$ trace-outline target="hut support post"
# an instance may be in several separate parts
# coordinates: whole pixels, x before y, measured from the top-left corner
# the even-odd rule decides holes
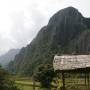
[[[88,86],[88,90],[89,90],[89,71],[87,74],[87,78]]]
[[[62,78],[63,90],[65,90],[65,75],[63,71],[62,73]]]
[[[35,90],[35,80],[33,80],[33,90]]]
[[[85,73],[85,85],[87,85],[87,80],[86,77],[87,79],[86,75],[86,71]]]
[[[86,90],[87,90],[87,72],[86,67],[84,72],[85,78],[85,84]]]

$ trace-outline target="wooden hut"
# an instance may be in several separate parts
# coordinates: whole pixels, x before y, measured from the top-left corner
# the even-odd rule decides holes
[[[90,55],[63,55],[59,56],[55,55],[54,58],[53,63],[54,71],[57,71],[61,73],[62,75],[63,89],[64,90],[65,90],[65,73],[82,73],[86,76],[84,78],[85,80],[86,90],[90,90],[89,87],[89,79],[90,65]],[[81,90],[83,90],[82,88]]]

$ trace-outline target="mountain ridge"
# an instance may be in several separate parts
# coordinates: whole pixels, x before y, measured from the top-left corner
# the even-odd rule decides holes
[[[14,59],[15,55],[18,54],[20,49],[10,49],[9,51],[4,54],[0,56],[0,64],[5,67],[10,61]]]
[[[19,73],[28,75],[32,75],[33,73],[37,71],[37,67],[41,64],[52,63],[54,55],[57,54],[69,54],[76,53],[80,54],[84,53],[84,54],[89,52],[90,50],[90,44],[89,40],[90,36],[90,18],[87,18],[83,17],[81,13],[76,9],[72,7],[68,7],[68,8],[63,9],[58,12],[51,17],[47,26],[44,27],[40,30],[35,39],[33,39],[31,43],[25,47],[23,47],[18,55],[17,54],[13,62],[9,64],[9,70],[15,73]],[[83,43],[85,44],[82,44]]]

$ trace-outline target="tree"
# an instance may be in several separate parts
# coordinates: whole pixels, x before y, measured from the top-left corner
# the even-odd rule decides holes
[[[10,80],[9,78],[10,74],[5,70],[1,68],[0,69],[0,90],[20,90],[15,86],[14,81]]]
[[[50,89],[52,80],[53,80],[53,78],[55,75],[54,70],[52,66],[53,65],[47,64],[49,65],[42,65],[38,68],[38,72],[34,75],[34,79],[40,82],[42,87]]]

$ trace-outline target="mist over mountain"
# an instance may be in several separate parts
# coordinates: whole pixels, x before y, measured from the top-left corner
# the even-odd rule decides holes
[[[52,65],[53,58],[55,54],[61,55],[62,54],[73,54],[71,53],[78,54],[86,54],[90,52],[90,22],[90,18],[87,18],[83,17],[81,13],[76,9],[72,7],[68,7],[68,8],[63,9],[59,11],[50,18],[48,25],[43,27],[39,32],[36,37],[37,38],[34,38],[30,44],[25,47],[24,47],[20,50],[19,54],[16,55],[14,61],[12,61],[9,65],[8,69],[12,72],[22,74],[31,75],[36,71],[38,66],[41,64],[51,63]]]
[[[0,56],[0,63],[2,66],[6,66],[10,61],[14,60],[15,55],[19,53],[20,49],[12,49],[10,50],[6,53],[5,54]]]

